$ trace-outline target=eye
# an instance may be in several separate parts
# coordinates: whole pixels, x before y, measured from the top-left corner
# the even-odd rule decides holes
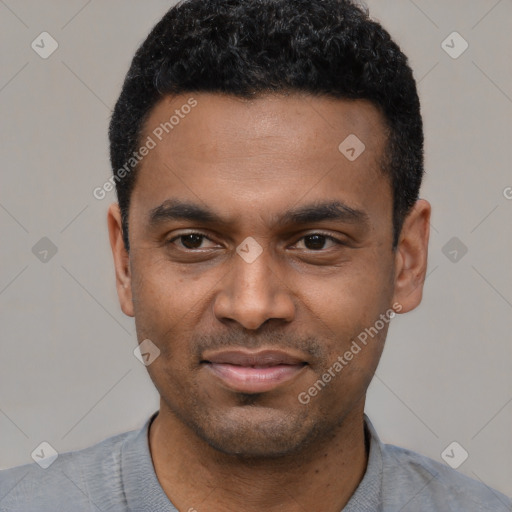
[[[193,233],[188,233],[179,235],[167,241],[166,244],[172,245],[176,245],[175,242],[179,241],[178,246],[185,249],[190,250],[204,249],[210,247],[201,247],[203,240],[210,240],[207,236],[201,233]]]
[[[314,251],[319,251],[325,248],[326,242],[331,242],[334,246],[339,245],[344,245],[341,241],[331,236],[325,234],[319,233],[313,233],[305,236],[300,239],[298,243],[304,240],[304,247],[309,250]]]
[[[204,234],[197,232],[192,232],[190,233],[185,233],[174,237],[166,242],[166,244],[175,246],[186,251],[195,251],[203,249],[210,249],[218,246]],[[337,246],[344,245],[343,242],[329,235],[321,233],[314,233],[303,236],[294,246],[299,249],[305,249],[310,251],[317,252]],[[208,241],[213,245],[207,246],[203,246],[203,242]],[[330,242],[330,247],[324,247]],[[302,242],[303,246],[299,247]]]

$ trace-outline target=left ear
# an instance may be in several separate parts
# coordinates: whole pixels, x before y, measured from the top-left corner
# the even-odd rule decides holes
[[[422,299],[423,287],[427,269],[428,245],[430,230],[430,224],[431,206],[426,200],[420,199],[413,206],[404,221],[396,250],[395,261],[395,277],[393,302],[401,305],[400,313],[405,313],[414,309],[419,305]]]

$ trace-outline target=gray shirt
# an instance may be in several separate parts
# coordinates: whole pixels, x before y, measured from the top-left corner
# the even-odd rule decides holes
[[[0,471],[0,512],[177,512],[159,484],[150,455],[148,437],[149,425],[158,413],[154,413],[146,422],[142,429],[117,435],[85,449],[61,454],[46,470],[35,463]],[[480,482],[470,479],[445,465],[411,451],[382,443],[368,417],[365,414],[365,428],[370,447],[367,469],[363,478],[343,512],[475,512],[479,511],[512,512],[512,500]],[[189,510],[195,510],[192,503]]]

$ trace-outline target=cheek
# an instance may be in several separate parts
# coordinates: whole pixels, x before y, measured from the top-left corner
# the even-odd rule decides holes
[[[388,270],[379,267],[374,264],[355,264],[336,270],[336,273],[329,276],[300,276],[298,281],[299,298],[309,310],[310,314],[331,329],[333,334],[351,332],[355,328],[363,328],[374,323],[377,318],[388,309],[393,292]]]
[[[197,368],[197,360],[191,351],[190,340],[198,332],[198,326],[202,324],[211,299],[211,291],[222,276],[218,276],[215,270],[193,275],[169,262],[164,256],[157,259],[144,261],[141,257],[134,266],[137,284],[134,290],[134,303],[136,331],[139,340],[149,339],[160,349],[160,355],[147,369],[155,384],[173,383],[172,389],[180,389],[180,384],[190,380],[193,373]]]
[[[310,332],[315,332],[325,343],[326,359],[321,362],[323,368],[314,368],[317,375],[341,359],[342,370],[337,364],[338,371],[332,369],[340,382],[346,379],[365,380],[375,368],[381,355],[389,321],[382,321],[380,316],[389,312],[392,290],[388,274],[374,264],[373,268],[370,264],[358,271],[352,266],[344,272],[342,268],[337,275],[320,279],[306,279],[303,275],[300,281],[301,299],[305,301],[306,323],[305,328]]]
[[[191,276],[171,263],[164,256],[158,259],[140,259],[134,267],[134,272],[136,285],[132,286],[136,321],[140,327],[159,335],[169,331],[177,332],[196,320],[195,316],[203,303],[210,287],[210,279],[205,276]]]

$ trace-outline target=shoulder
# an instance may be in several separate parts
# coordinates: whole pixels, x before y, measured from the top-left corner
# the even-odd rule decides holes
[[[114,496],[122,495],[122,490],[120,468],[121,446],[138,432],[130,431],[111,437],[84,449],[59,454],[52,464],[44,470],[35,462],[0,471],[0,511],[19,512],[68,510],[69,504],[73,503],[74,510],[88,510],[92,502]],[[103,510],[109,510],[104,503],[96,503]]]
[[[387,444],[382,444],[383,468],[383,484],[385,503],[391,511],[396,507],[404,512],[420,509],[425,512],[443,510],[443,512],[467,511],[476,512],[512,512],[512,502],[508,497],[489,487],[481,481],[470,478],[444,464],[410,450]]]

